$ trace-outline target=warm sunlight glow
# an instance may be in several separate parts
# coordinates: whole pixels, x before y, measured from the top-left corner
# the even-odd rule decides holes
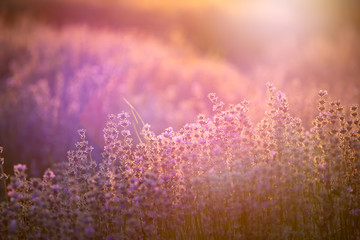
[[[360,16],[360,1],[353,0],[0,0],[0,239],[122,239],[127,240],[200,239],[294,239],[347,240],[360,239]]]
[[[134,0],[129,4],[136,7],[148,10],[156,10],[175,11],[184,10],[199,9],[209,7],[214,7],[219,6],[222,4],[227,4],[227,0],[223,1],[219,0],[185,0],[181,1],[171,0]]]

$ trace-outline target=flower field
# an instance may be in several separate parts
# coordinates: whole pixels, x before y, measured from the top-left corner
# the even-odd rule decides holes
[[[168,128],[158,135],[154,134],[148,124],[144,124],[138,136],[141,143],[133,145],[134,134],[131,130],[130,113],[109,114],[104,130],[105,145],[100,164],[91,159],[93,148],[89,145],[84,128],[78,131],[79,139],[74,148],[68,152],[68,161],[45,171],[43,178],[27,178],[26,165],[19,164],[14,167],[15,176],[10,177],[10,183],[7,188],[8,198],[1,204],[1,233],[8,239],[225,239],[358,239],[360,235],[360,203],[359,199],[360,163],[360,131],[358,107],[353,105],[348,112],[339,101],[330,101],[326,91],[319,91],[319,114],[314,120],[314,127],[309,131],[304,130],[301,120],[290,115],[286,96],[268,84],[268,111],[259,124],[253,124],[248,118],[247,100],[235,105],[229,105],[222,103],[214,93],[208,94],[215,114],[211,117],[202,114],[198,115],[197,121],[185,125],[178,131]]]
[[[358,15],[360,5],[353,1],[334,0],[330,2],[319,0],[270,1],[186,0],[177,3],[164,0],[103,1],[67,0],[5,0],[0,2],[0,239],[134,240],[183,240],[270,239],[359,240],[360,236],[360,22]]]

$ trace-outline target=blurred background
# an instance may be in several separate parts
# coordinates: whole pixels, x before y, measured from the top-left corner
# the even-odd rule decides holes
[[[27,163],[31,176],[38,176],[55,162],[66,161],[66,153],[77,140],[76,129],[86,128],[90,143],[97,147],[93,157],[99,159],[103,142],[102,131],[107,114],[129,111],[129,106],[123,101],[124,96],[157,134],[170,125],[177,130],[187,122],[194,122],[198,113],[205,113],[211,117],[211,106],[207,98],[208,92],[215,92],[225,103],[237,103],[245,98],[250,101],[250,116],[256,124],[264,114],[266,103],[266,83],[271,82],[288,96],[292,114],[302,119],[305,126],[310,130],[312,118],[317,114],[317,92],[321,89],[327,89],[331,98],[341,100],[344,105],[360,104],[360,2],[354,0],[133,0],[2,0],[0,4],[0,145],[4,146],[5,168],[9,174],[15,163]]]

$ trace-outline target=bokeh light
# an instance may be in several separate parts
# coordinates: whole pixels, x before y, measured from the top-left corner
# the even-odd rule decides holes
[[[171,125],[177,130],[187,122],[193,121],[200,112],[211,114],[211,107],[206,97],[208,92],[216,92],[225,101],[232,103],[247,99],[251,102],[250,115],[256,122],[264,116],[265,83],[272,82],[289,96],[290,111],[296,116],[301,117],[308,129],[317,110],[311,103],[315,99],[318,89],[327,89],[337,98],[342,99],[348,104],[359,102],[359,64],[360,60],[358,3],[354,1],[266,0],[243,1],[229,0],[225,1],[215,0],[178,1],[150,0],[121,1],[113,0],[100,1],[66,0],[46,1],[36,0],[30,1],[16,0],[1,2],[1,65],[0,74],[3,100],[2,109],[3,118],[1,142],[16,156],[21,153],[21,159],[33,159],[41,165],[50,164],[44,156],[61,144],[62,154],[75,141],[71,136],[77,128],[84,127],[93,141],[102,145],[102,129],[107,114],[121,111],[128,106],[122,100],[125,96],[157,133]],[[58,143],[43,149],[43,153],[31,153],[37,147],[29,145],[29,150],[16,151],[26,145],[24,136],[28,136],[35,145],[51,141],[59,131],[63,134]],[[34,130],[42,126],[39,137],[34,137],[30,130],[22,134],[19,125]],[[22,100],[15,98],[17,94],[22,94]],[[52,161],[59,161],[60,157],[56,156]]]

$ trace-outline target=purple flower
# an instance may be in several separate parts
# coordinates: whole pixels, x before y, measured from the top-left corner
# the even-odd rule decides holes
[[[16,219],[12,219],[10,222],[9,227],[11,232],[15,232],[16,231],[18,226],[17,225],[17,220]]]
[[[121,133],[124,137],[127,137],[131,135],[130,131],[128,130],[122,130]]]
[[[18,164],[14,166],[14,172],[18,172],[18,173],[22,172],[26,172],[25,171],[27,168],[27,166],[23,164]]]
[[[94,234],[95,232],[95,230],[91,227],[87,227],[87,229],[86,227],[84,231],[85,233],[85,234],[89,236],[90,235]]]
[[[57,191],[61,189],[61,186],[58,184],[54,184],[56,185],[52,185],[51,188],[52,190]]]
[[[55,176],[55,175],[52,170],[48,169],[47,169],[44,174],[43,176],[44,180],[49,181],[51,181]]]
[[[85,153],[89,153],[93,151],[95,149],[91,146],[85,148]]]
[[[351,209],[349,213],[351,215],[358,216],[360,212],[360,209],[356,208],[358,209]]]

